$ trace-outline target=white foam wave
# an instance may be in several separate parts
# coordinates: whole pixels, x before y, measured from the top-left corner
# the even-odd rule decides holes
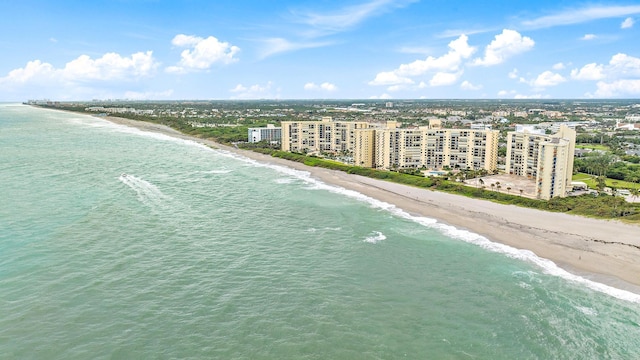
[[[129,174],[123,174],[119,176],[118,180],[132,189],[136,192],[138,200],[151,207],[156,207],[161,206],[163,202],[169,198],[169,197],[164,194],[153,184],[145,180]]]
[[[306,230],[308,232],[326,231],[339,231],[343,229],[340,227],[335,228],[327,227],[326,227],[322,229],[313,228],[313,227]]]
[[[383,241],[387,239],[387,237],[382,233],[378,231],[374,231],[362,241],[369,243],[375,244],[381,241]]]
[[[297,180],[293,178],[279,178],[281,179],[277,179],[274,181],[278,184],[290,184],[295,182]]]
[[[598,313],[595,309],[587,307],[581,306],[575,306],[575,308],[584,314],[590,316],[597,316],[598,314]]]
[[[210,174],[227,174],[232,172],[232,170],[211,170],[209,171],[204,171],[201,173]]]

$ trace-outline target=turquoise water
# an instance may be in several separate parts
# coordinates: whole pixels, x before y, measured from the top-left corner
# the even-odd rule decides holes
[[[386,204],[310,179],[307,173],[258,163],[193,143],[117,126],[97,118],[7,104],[0,106],[0,358],[13,359],[90,359],[187,358],[246,359],[552,359],[640,358],[640,297],[568,275],[546,261],[423,218],[414,218]]]

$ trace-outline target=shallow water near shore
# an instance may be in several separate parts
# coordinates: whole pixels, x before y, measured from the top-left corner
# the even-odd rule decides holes
[[[385,358],[640,358],[640,305],[547,272],[548,268],[505,255],[490,242],[469,241],[466,233],[443,227],[431,219],[409,217],[386,204],[315,181],[299,171],[261,164],[187,141],[141,132],[91,117],[14,105],[0,105],[0,352],[10,358],[83,359],[88,358],[282,358],[365,359]]]

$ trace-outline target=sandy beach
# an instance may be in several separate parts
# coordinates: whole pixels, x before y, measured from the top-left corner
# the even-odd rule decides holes
[[[368,196],[391,204],[412,214],[436,219],[440,222],[481,235],[492,241],[508,245],[515,248],[530,250],[538,256],[552,261],[569,272],[597,282],[640,294],[640,226],[626,224],[616,221],[601,220],[499,204],[466,197],[402,185],[321,168],[308,167],[302,164],[257,153],[218,144],[211,141],[188,136],[165,126],[115,117],[101,117],[115,123],[195,141],[213,147],[233,152],[258,161],[276,164],[310,172],[312,176],[326,183],[357,191]]]

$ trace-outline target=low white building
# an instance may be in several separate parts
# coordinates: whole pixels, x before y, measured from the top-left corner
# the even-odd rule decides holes
[[[271,143],[277,142],[278,144],[281,140],[281,136],[282,132],[281,127],[276,127],[272,124],[267,124],[267,127],[261,128],[248,128],[248,143],[256,143],[265,140]]]

